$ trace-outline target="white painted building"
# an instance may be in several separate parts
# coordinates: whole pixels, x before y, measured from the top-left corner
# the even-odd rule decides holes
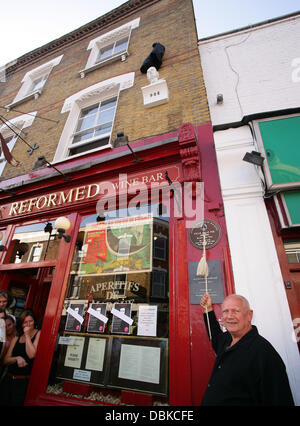
[[[300,360],[298,347],[300,338],[300,225],[299,217],[300,207],[300,13],[279,18],[231,32],[200,40],[199,48],[212,123],[229,241],[236,292],[247,297],[254,312],[254,322],[262,335],[270,341],[282,357],[286,365],[295,403],[300,406]],[[245,154],[253,151],[260,152],[265,159],[262,168],[242,160]]]

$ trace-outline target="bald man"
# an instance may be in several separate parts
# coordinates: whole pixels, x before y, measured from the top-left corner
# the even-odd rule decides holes
[[[211,377],[202,401],[202,406],[293,406],[294,404],[284,363],[279,355],[273,347],[266,339],[259,335],[257,328],[251,324],[253,313],[247,300],[242,296],[234,294],[226,297],[223,302],[222,307],[223,324],[227,331],[223,332],[215,316],[210,296],[207,292],[202,298],[200,304],[208,314],[212,338],[212,345],[216,354],[216,358]],[[208,329],[207,317],[205,313],[204,318],[207,329]]]

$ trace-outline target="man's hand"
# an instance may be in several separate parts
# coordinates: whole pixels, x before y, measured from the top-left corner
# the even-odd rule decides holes
[[[208,312],[213,310],[211,297],[210,296],[208,293],[205,293],[202,298],[200,302],[200,304],[204,310]]]

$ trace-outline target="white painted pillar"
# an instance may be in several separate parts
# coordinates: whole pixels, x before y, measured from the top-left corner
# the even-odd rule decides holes
[[[285,362],[290,383],[296,405],[300,405],[300,359],[297,344],[293,338],[294,332],[290,311],[271,229],[263,197],[263,188],[255,166],[242,160],[247,151],[256,150],[249,127],[245,126],[238,128],[215,132],[214,135],[221,186],[224,204],[226,222],[234,276],[236,293],[245,296],[254,312],[253,321],[261,335],[270,341]]]

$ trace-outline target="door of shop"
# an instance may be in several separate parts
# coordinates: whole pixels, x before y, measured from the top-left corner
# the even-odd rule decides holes
[[[46,307],[52,279],[54,267],[41,267],[39,268],[19,268],[21,269],[0,272],[0,288],[8,290],[11,296],[11,300],[8,309],[17,318],[24,308],[31,308],[35,315],[39,325],[41,325]]]

